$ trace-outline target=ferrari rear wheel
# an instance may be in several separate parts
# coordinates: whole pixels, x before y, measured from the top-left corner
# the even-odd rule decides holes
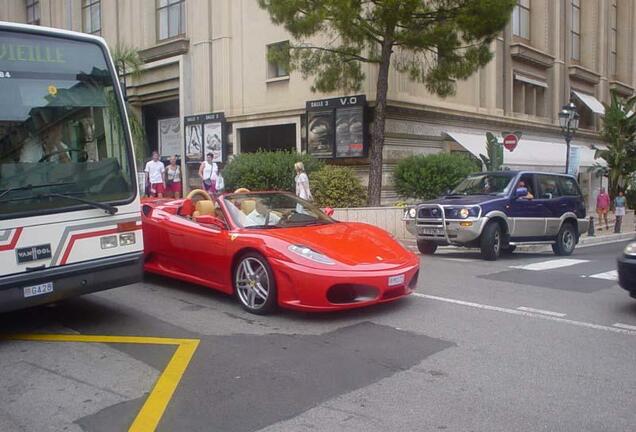
[[[237,265],[234,271],[234,286],[236,295],[242,307],[251,313],[262,315],[270,313],[275,310],[277,303],[277,297],[276,286],[271,269],[264,257],[257,253],[252,252],[242,256]]]

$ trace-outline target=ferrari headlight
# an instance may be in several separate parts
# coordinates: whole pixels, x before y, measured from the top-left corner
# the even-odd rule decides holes
[[[315,251],[305,246],[299,245],[289,245],[288,250],[307,259],[323,264],[330,265],[335,265],[335,262],[325,255]]]
[[[470,214],[470,210],[466,208],[461,208],[459,212],[460,217],[465,219],[466,217],[467,219]]]
[[[636,242],[631,242],[625,247],[624,252],[625,255],[636,256]]]

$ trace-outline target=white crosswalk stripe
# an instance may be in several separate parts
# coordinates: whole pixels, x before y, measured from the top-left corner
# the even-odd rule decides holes
[[[583,277],[599,279],[614,281],[618,281],[618,275],[617,270],[614,270],[601,273],[600,273],[587,276],[583,276]]]
[[[515,266],[510,266],[510,268],[517,269],[536,271],[551,270],[575,265],[589,262],[589,260],[573,259],[555,259],[553,260],[537,262],[525,265]]]

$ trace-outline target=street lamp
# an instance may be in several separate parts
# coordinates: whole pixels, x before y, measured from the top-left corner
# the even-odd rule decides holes
[[[576,110],[575,104],[571,102],[566,105],[564,105],[558,115],[561,129],[566,142],[567,147],[565,173],[567,174],[569,170],[570,146],[571,139],[573,138],[578,128],[580,116]]]

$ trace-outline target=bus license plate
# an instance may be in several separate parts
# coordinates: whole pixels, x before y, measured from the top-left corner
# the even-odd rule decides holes
[[[26,298],[45,294],[53,292],[53,282],[49,282],[33,286],[24,287],[24,297]]]
[[[403,274],[395,276],[390,276],[388,279],[388,285],[390,286],[394,286],[399,285],[404,283],[405,279],[405,275]]]

